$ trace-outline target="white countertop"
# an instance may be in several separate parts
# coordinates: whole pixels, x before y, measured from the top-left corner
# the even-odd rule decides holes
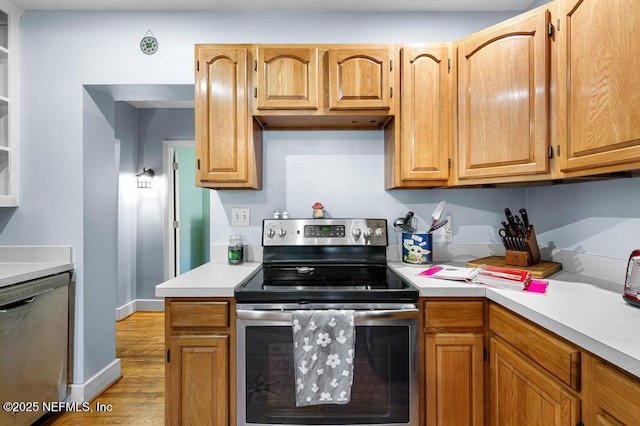
[[[635,375],[640,377],[640,309],[626,304],[622,298],[622,285],[584,275],[562,271],[548,278],[549,286],[545,295],[515,291],[493,289],[459,282],[422,277],[415,274],[426,268],[407,267],[399,263],[389,263],[394,270],[417,287],[421,297],[486,297],[594,354]],[[230,265],[220,262],[211,262],[157,286],[156,297],[233,297],[235,288],[248,280],[260,267],[261,263],[246,263],[242,265]]]
[[[72,262],[72,252],[71,247],[61,246],[0,246],[0,288],[39,278],[72,270],[74,266]]]
[[[549,283],[546,294],[540,294],[483,287],[456,281],[452,281],[416,276],[423,268],[408,267],[401,264],[391,264],[392,268],[417,287],[421,297],[471,297],[484,296],[592,353],[640,377],[640,309],[625,303],[622,297],[622,285],[587,276],[561,271],[546,279]]]
[[[260,269],[261,263],[254,262],[237,265],[230,265],[225,262],[209,262],[170,280],[156,286],[155,296],[160,297],[233,297],[235,288],[245,282]]]

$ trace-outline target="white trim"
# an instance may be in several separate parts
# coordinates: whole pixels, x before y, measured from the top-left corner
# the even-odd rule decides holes
[[[164,299],[136,299],[136,312],[164,312]]]
[[[20,84],[20,57],[19,53],[20,45],[19,38],[20,34],[19,25],[20,17],[24,10],[8,0],[0,0],[0,10],[7,14],[9,31],[8,36],[8,45],[6,50],[8,65],[6,72],[8,73],[8,92],[6,97],[4,98],[8,108],[8,138],[6,150],[8,154],[8,167],[9,183],[8,194],[0,195],[0,207],[15,207],[19,206],[20,170],[20,120],[19,116],[20,106],[19,98]]]
[[[120,321],[131,315],[136,312],[136,300],[133,300],[124,305],[120,307],[116,308],[115,312],[116,316],[116,321]]]
[[[116,308],[115,315],[116,313],[116,321],[120,321],[126,318],[136,312],[164,312],[164,299],[135,299],[120,307]]]
[[[179,275],[179,271],[172,272],[173,256],[174,249],[172,241],[173,236],[172,233],[172,216],[173,194],[171,187],[173,181],[171,149],[179,147],[195,147],[195,140],[162,140],[163,148],[162,147],[163,156],[163,174],[168,177],[165,180],[166,184],[162,190],[162,195],[164,211],[163,244],[164,270],[164,279],[166,281]]]
[[[67,399],[70,402],[81,402],[90,401],[101,393],[118,380],[121,376],[121,361],[117,357],[112,363],[108,365],[95,375],[82,384],[71,384],[69,395]]]

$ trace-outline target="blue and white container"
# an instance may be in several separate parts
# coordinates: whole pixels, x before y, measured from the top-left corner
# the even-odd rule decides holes
[[[406,233],[402,232],[402,263],[411,266],[428,266],[433,264],[433,256],[432,233]]]

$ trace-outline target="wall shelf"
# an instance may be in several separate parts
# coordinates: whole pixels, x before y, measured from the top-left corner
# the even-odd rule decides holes
[[[16,99],[17,89],[17,63],[14,63],[18,34],[14,25],[14,20],[19,14],[12,4],[3,0],[0,0],[0,207],[14,207],[18,205],[18,129],[16,113],[17,109]]]

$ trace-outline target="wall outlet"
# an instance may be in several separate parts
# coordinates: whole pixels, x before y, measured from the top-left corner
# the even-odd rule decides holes
[[[448,244],[452,243],[452,227],[451,216],[446,216],[447,223],[441,229],[440,238],[440,242],[443,244]]]
[[[246,227],[250,226],[250,208],[231,208],[231,226]]]

